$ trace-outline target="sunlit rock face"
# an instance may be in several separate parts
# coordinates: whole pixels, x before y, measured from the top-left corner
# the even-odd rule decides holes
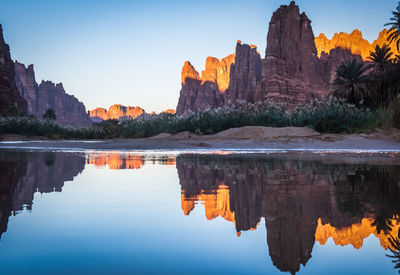
[[[103,120],[114,119],[133,119],[144,114],[145,114],[145,110],[137,106],[124,106],[120,104],[116,104],[111,106],[110,107],[107,112],[107,110],[103,108],[98,108],[88,111],[88,113],[93,122],[98,122]]]
[[[66,125],[89,125],[91,122],[86,112],[86,109],[83,103],[73,96],[66,93],[62,84],[63,83],[55,84],[50,81],[43,81],[38,85],[35,78],[35,74],[33,64],[27,67],[23,64],[15,61],[15,76],[16,84],[21,95],[28,102],[28,113],[34,115],[40,119],[41,119],[44,112],[48,109],[53,109],[56,114],[58,123]]]
[[[235,53],[228,56],[220,60],[210,56],[206,60],[206,67],[201,74],[201,78],[189,61],[185,62],[182,72],[182,87],[177,108],[177,114],[182,114],[188,111],[201,111],[208,107],[213,108],[220,107],[224,105],[235,105],[238,100],[242,100],[254,102],[256,86],[261,77],[261,58],[254,45],[243,44],[239,40],[236,46]]]
[[[20,95],[16,86],[15,78],[14,63],[11,59],[9,46],[4,42],[3,31],[0,23],[0,115],[4,114],[15,115],[21,112],[27,112],[27,104],[25,100]]]
[[[390,236],[398,236],[400,224],[398,217],[400,210],[398,198],[400,191],[398,184],[399,170],[395,167],[387,167],[363,165],[344,165],[340,163],[325,163],[317,161],[305,161],[289,158],[285,159],[270,157],[255,157],[182,155],[178,157],[176,165],[181,186],[181,206],[184,214],[188,216],[199,203],[204,205],[206,218],[210,220],[219,216],[233,222],[239,237],[241,231],[256,229],[263,216],[266,224],[269,254],[273,263],[279,270],[295,273],[311,259],[313,247],[316,240],[323,245],[330,237],[338,245],[351,245],[357,248],[361,247],[364,239],[372,234],[379,239],[382,247],[386,249],[391,247],[389,240]]]
[[[180,92],[180,96],[177,108],[176,113],[180,115],[189,110],[196,111],[202,110],[208,107],[214,108],[223,105],[224,100],[223,96],[226,89],[229,85],[229,77],[231,65],[234,61],[234,55],[230,55],[220,60],[214,57],[208,57],[206,60],[205,70],[203,70],[200,77],[198,73],[188,60],[186,61],[182,69],[181,76],[181,81],[182,87]]]
[[[379,36],[372,44],[367,40],[362,37],[362,32],[356,29],[352,33],[348,34],[343,32],[335,33],[332,39],[328,39],[322,32],[318,37],[315,38],[315,42],[318,52],[318,56],[322,56],[323,52],[328,53],[332,50],[336,48],[340,48],[349,50],[352,53],[356,55],[360,55],[364,61],[367,61],[371,51],[373,51],[376,45],[383,46],[381,45],[386,44],[390,46],[394,54],[398,54],[398,52],[395,43],[393,42],[389,44],[387,40],[388,35],[388,31],[385,29],[379,33]]]

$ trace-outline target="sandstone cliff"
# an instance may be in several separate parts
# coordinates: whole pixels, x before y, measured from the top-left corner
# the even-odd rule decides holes
[[[55,84],[50,81],[43,81],[38,85],[35,78],[35,74],[33,64],[27,67],[23,64],[15,61],[15,79],[19,92],[23,98],[27,101],[28,105],[27,109],[29,114],[32,114],[41,119],[44,112],[50,108],[55,111],[57,118],[56,122],[65,125],[89,125],[91,122],[85,108],[84,104],[72,95],[67,94],[64,89],[62,83]]]
[[[130,106],[124,106],[120,104],[114,104],[107,110],[103,108],[98,108],[91,110],[88,111],[88,113],[93,122],[99,122],[103,120],[114,119],[133,119],[144,114],[145,114],[145,110],[137,106],[134,107]]]
[[[314,99],[320,98],[324,95],[328,95],[327,85],[323,80],[320,74],[319,66],[319,62],[315,45],[311,22],[304,12],[300,14],[299,8],[293,0],[288,6],[282,6],[274,12],[269,25],[269,29],[267,39],[267,46],[262,69],[262,79],[258,85],[256,95],[257,101],[265,101],[265,100],[294,105],[305,103]]]
[[[4,41],[2,26],[0,24],[0,115],[15,115],[19,112],[27,112],[27,104],[25,100],[21,97],[16,86],[15,79],[14,64],[11,59],[9,46]]]
[[[362,32],[356,29],[352,33],[348,34],[343,32],[335,33],[332,39],[328,39],[322,32],[318,37],[315,38],[315,42],[318,52],[318,56],[322,56],[323,52],[328,53],[332,50],[336,48],[340,48],[349,50],[353,54],[361,56],[364,61],[367,61],[371,51],[373,51],[376,45],[383,46],[381,45],[386,44],[390,46],[394,54],[399,54],[396,47],[395,43],[393,41],[390,45],[387,40],[388,35],[388,31],[385,29],[380,32],[379,36],[372,44],[362,37]]]
[[[208,107],[214,108],[222,106],[225,104],[235,104],[237,100],[247,100],[253,102],[255,93],[256,83],[261,77],[261,58],[255,46],[243,44],[239,40],[236,46],[235,53],[228,56],[220,60],[210,56],[206,60],[206,68],[202,72],[200,78],[199,74],[191,64],[186,60],[182,70],[181,78],[182,87],[176,113],[180,115],[189,110],[194,111],[203,110]]]
[[[180,115],[190,110],[195,111],[203,110],[208,107],[212,108],[229,105],[234,105],[238,101],[243,101],[249,103],[271,101],[279,104],[283,103],[287,104],[289,108],[328,96],[330,92],[329,86],[334,78],[338,67],[342,62],[356,59],[361,61],[370,50],[373,45],[384,43],[387,36],[387,31],[382,32],[379,39],[372,45],[363,39],[359,31],[355,31],[350,35],[343,34],[335,35],[331,42],[322,34],[315,39],[311,26],[311,22],[304,12],[300,13],[299,7],[293,1],[288,5],[283,5],[275,11],[270,21],[265,55],[265,59],[261,60],[255,46],[238,43],[236,47],[235,54],[221,60],[211,57],[207,58],[206,67],[201,76],[189,62],[185,62],[182,72],[182,86],[176,114]]]

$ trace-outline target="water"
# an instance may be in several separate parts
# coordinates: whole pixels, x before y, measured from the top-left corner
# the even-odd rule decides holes
[[[392,156],[394,161],[390,164],[371,159],[367,165],[360,157],[348,164],[335,157],[322,159],[316,156],[248,154],[208,155],[155,153],[103,152],[35,152],[0,151],[0,274],[97,274],[168,273],[201,274],[208,273],[247,274],[258,273],[277,274],[284,272],[311,274],[397,274],[395,266],[399,264],[400,192],[400,168],[397,155]]]

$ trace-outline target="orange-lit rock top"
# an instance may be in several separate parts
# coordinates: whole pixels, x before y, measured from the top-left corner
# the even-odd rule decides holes
[[[111,105],[108,111],[106,109],[102,108],[97,108],[88,112],[91,118],[98,118],[102,120],[126,118],[133,119],[145,113],[144,109],[141,108],[137,106],[133,107],[131,106],[124,106],[120,104]]]
[[[201,73],[201,78],[199,74],[189,61],[186,61],[182,69],[181,79],[181,83],[185,85],[187,77],[190,79],[201,80],[202,84],[206,82],[211,82],[217,84],[219,91],[225,92],[229,85],[229,81],[231,65],[235,62],[235,54],[232,54],[220,60],[214,57],[207,57],[206,61],[205,68]]]
[[[207,81],[212,82],[217,84],[218,88],[221,92],[225,92],[229,86],[230,78],[230,72],[231,66],[235,60],[235,54],[232,54],[220,60],[214,57],[207,57],[206,62],[205,70],[202,71],[201,76],[202,83]]]
[[[335,244],[338,245],[345,246],[351,244],[354,248],[359,249],[363,246],[363,240],[372,234],[377,237],[380,241],[381,246],[385,249],[392,248],[389,240],[390,234],[385,235],[383,232],[377,233],[376,226],[373,225],[373,219],[367,218],[363,218],[361,223],[356,223],[349,227],[338,229],[333,227],[329,224],[322,224],[320,218],[318,221],[318,225],[315,234],[315,238],[322,246],[327,242],[329,238],[332,238]],[[391,235],[397,236],[399,231],[400,223],[393,219],[389,220],[392,225]]]
[[[365,39],[363,39],[361,31],[356,29],[352,33],[348,34],[343,32],[335,33],[332,39],[328,39],[322,32],[319,36],[315,37],[315,42],[319,58],[322,52],[329,53],[333,49],[338,47],[350,50],[354,54],[360,54],[363,60],[367,60],[370,53],[374,48],[377,45],[389,44],[387,41],[388,33],[386,29],[380,32],[378,39],[371,44]],[[393,42],[391,45],[392,51],[396,54],[398,53]]]
[[[87,164],[92,164],[98,167],[102,167],[108,165],[109,169],[113,170],[126,169],[140,169],[144,165],[144,161],[143,156],[136,155],[132,154],[129,154],[125,156],[118,153],[105,153],[103,154],[99,154],[89,155],[87,159]]]
[[[199,74],[194,67],[189,61],[186,61],[182,69],[181,76],[181,83],[184,84],[187,78],[191,79],[200,80],[200,78]]]
[[[166,110],[165,110],[161,113],[175,114],[176,112],[176,110],[174,109],[168,109]]]

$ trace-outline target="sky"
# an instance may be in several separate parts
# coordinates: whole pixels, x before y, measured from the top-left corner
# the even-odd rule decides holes
[[[70,0],[66,1],[42,0],[1,0],[0,18],[6,42],[10,45],[12,58],[27,65],[34,64],[37,82],[44,80],[50,80],[57,83],[62,82],[67,93],[75,95],[89,109],[117,104],[142,107],[148,112],[176,108],[179,96],[181,70],[185,61],[189,60],[199,72],[204,69],[206,56],[224,57],[234,52],[236,41],[257,45],[262,56],[264,56],[268,26],[272,14],[279,6],[291,2],[280,0],[256,0],[238,1],[234,0],[172,1],[149,0],[145,1],[123,0]],[[364,37],[371,42],[376,39],[397,5],[397,0],[322,0],[299,0],[295,1],[311,20],[315,36],[322,32],[330,38],[336,32],[350,32],[356,28],[361,30]]]

